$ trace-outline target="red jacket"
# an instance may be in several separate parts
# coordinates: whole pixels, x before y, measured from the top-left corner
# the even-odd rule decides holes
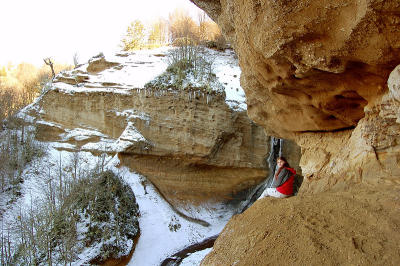
[[[284,183],[280,186],[276,188],[277,191],[285,195],[292,195],[293,193],[293,185],[296,172],[293,168],[285,167],[285,169],[286,169],[292,173],[292,174],[285,183]]]

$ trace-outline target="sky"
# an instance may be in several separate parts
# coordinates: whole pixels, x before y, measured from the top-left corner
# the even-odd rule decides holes
[[[131,21],[138,19],[148,22],[159,17],[168,18],[168,14],[177,8],[185,8],[195,18],[200,10],[188,0],[101,0],[71,0],[67,1],[53,0],[1,0],[0,9],[0,25],[1,29],[0,50],[0,65],[5,65],[11,61],[14,65],[23,62],[39,65],[43,65],[43,58],[51,57],[56,62],[73,64],[73,57],[76,52],[81,63],[100,52],[109,52],[116,51],[126,29]]]

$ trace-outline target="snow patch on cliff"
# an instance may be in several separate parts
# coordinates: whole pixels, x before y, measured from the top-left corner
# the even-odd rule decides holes
[[[130,53],[120,54],[109,54],[103,55],[107,62],[119,63],[119,65],[111,67],[97,73],[88,74],[86,70],[89,64],[85,64],[73,70],[61,73],[56,78],[53,88],[69,94],[78,93],[108,92],[120,94],[129,94],[137,90],[144,90],[145,84],[153,80],[158,76],[165,72],[168,66],[167,53],[174,47],[163,47],[152,50],[143,50]],[[247,110],[245,94],[240,85],[240,76],[241,72],[237,59],[233,50],[229,49],[222,52],[204,48],[202,53],[207,58],[212,61],[212,71],[216,76],[216,81],[210,84],[210,89],[217,92],[224,91],[226,98],[226,103],[232,108],[236,110]],[[192,86],[204,86],[200,78],[190,74],[185,77],[183,86],[188,84]],[[63,82],[63,76],[73,80],[77,80],[75,84],[68,84]],[[85,79],[79,83],[79,77],[85,77]],[[165,87],[168,87],[168,80],[165,80]]]

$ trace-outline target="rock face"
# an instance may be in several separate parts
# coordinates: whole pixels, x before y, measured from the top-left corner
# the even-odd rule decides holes
[[[37,104],[37,109],[34,115],[38,121],[39,138],[63,143],[61,148],[86,150],[96,152],[118,153],[122,164],[146,176],[170,202],[179,205],[215,200],[221,201],[230,199],[237,193],[256,185],[266,177],[268,173],[265,158],[268,154],[269,140],[263,129],[249,120],[245,110],[235,110],[226,104],[224,94],[211,93],[207,94],[197,91],[184,91],[177,89],[146,89],[134,82],[130,83],[122,82],[118,73],[128,69],[135,56],[114,58],[114,62],[109,62],[104,58],[98,58],[85,65],[57,77],[52,89],[45,94]],[[141,60],[136,67],[132,67],[131,75],[138,73],[141,66],[150,68],[150,63]]]
[[[299,194],[315,194],[314,202],[327,202],[328,198],[319,192],[341,193],[348,190],[358,193],[353,187],[360,184],[383,196],[388,197],[382,187],[396,189],[400,186],[400,133],[399,68],[394,69],[400,62],[400,2],[396,0],[370,0],[316,1],[306,0],[296,1],[272,0],[249,1],[227,0],[191,0],[207,12],[221,27],[223,32],[233,45],[238,55],[242,71],[241,84],[246,93],[249,117],[265,128],[266,132],[274,136],[293,139],[302,148],[301,168],[305,178]],[[236,243],[229,246],[234,250],[242,247],[247,250],[238,251],[234,257],[259,257],[257,251],[251,252],[253,242],[235,242],[227,236],[224,243]],[[253,218],[244,215],[236,221],[249,226],[242,235],[251,234]],[[209,265],[215,256],[230,256],[230,251],[219,249],[213,252],[204,264]],[[387,237],[399,245],[398,228],[393,228],[392,237],[386,232]],[[315,259],[311,264],[320,264],[319,258],[335,262],[335,254],[329,257],[320,257],[318,251]],[[360,221],[355,221],[357,225],[356,233],[363,235],[367,226]],[[272,244],[271,249],[261,251],[270,254],[280,250]],[[394,265],[398,263],[400,255],[396,252],[392,259]],[[355,259],[354,264],[368,263],[368,259]],[[291,211],[282,215],[282,219],[291,220]],[[322,214],[320,219],[329,220],[329,214]],[[373,201],[368,201],[369,207],[378,208]],[[391,215],[388,223],[398,224]],[[294,217],[296,223],[301,223],[301,217]],[[259,236],[263,234],[261,230],[253,233]],[[381,256],[380,264],[387,260]],[[400,198],[393,199],[397,205]],[[268,208],[268,202],[264,202],[264,207]],[[365,258],[369,256],[364,248]],[[267,214],[265,219],[273,218]],[[306,241],[300,244],[307,246]],[[310,229],[315,229],[312,223]]]
[[[219,24],[228,38],[233,44],[238,55],[242,71],[241,83],[246,92],[249,116],[269,133],[276,136],[293,139],[302,146],[304,155],[302,162],[303,173],[309,177],[319,178],[345,174],[344,179],[369,180],[367,169],[380,169],[381,164],[385,169],[398,167],[398,160],[393,158],[386,162],[382,162],[379,153],[383,147],[374,134],[383,135],[386,126],[396,127],[394,120],[389,121],[388,112],[392,117],[397,110],[386,95],[388,91],[386,83],[390,73],[400,61],[400,3],[394,0],[390,1],[367,0],[357,1],[266,1],[210,1],[192,0],[209,13]],[[364,159],[357,158],[358,164],[345,163],[351,146],[354,153],[360,155],[358,141],[367,145],[360,149],[373,151],[361,153]],[[362,161],[372,163],[361,174],[357,166]],[[329,181],[322,181],[329,185],[324,188],[317,186],[317,190],[330,188],[338,180]],[[331,170],[327,169],[330,163],[339,164],[347,164]],[[395,172],[385,176],[391,179],[399,175]],[[376,125],[381,119],[385,120],[383,124]],[[395,162],[395,166],[385,165],[390,162]],[[338,157],[337,161],[329,159]],[[398,145],[392,141],[390,145]]]

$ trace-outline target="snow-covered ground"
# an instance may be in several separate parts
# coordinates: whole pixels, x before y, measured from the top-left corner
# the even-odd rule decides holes
[[[199,263],[207,254],[211,252],[212,248],[208,248],[201,251],[193,253],[189,256],[182,260],[180,266],[188,266],[199,265]]]
[[[208,49],[208,53],[215,54],[215,59],[213,65],[213,70],[219,80],[223,85],[225,89],[226,97],[225,101],[230,107],[237,108],[244,110],[248,109],[247,108],[245,94],[240,84],[240,80],[241,70],[239,66],[233,50],[227,50],[223,53]]]
[[[199,242],[204,239],[210,237],[219,233],[233,214],[234,210],[228,209],[221,205],[199,206],[198,211],[197,218],[210,223],[208,227],[195,223],[189,221],[181,217],[173,211],[169,204],[162,199],[151,185],[146,188],[148,194],[146,194],[144,189],[140,182],[142,177],[123,168],[125,181],[131,186],[135,193],[141,214],[139,221],[141,231],[141,235],[138,242],[132,259],[128,265],[159,265],[164,259],[187,246]],[[174,226],[178,228],[175,232]]]
[[[205,205],[191,209],[191,213],[196,213],[195,217],[210,223],[207,227],[187,220],[175,212],[171,207],[158,193],[151,183],[147,181],[146,190],[143,185],[145,178],[124,167],[118,168],[119,162],[118,158],[106,156],[105,160],[106,168],[120,174],[133,191],[140,210],[139,224],[140,228],[140,237],[129,265],[159,265],[164,259],[187,246],[199,242],[220,232],[235,211],[222,205]],[[21,184],[21,197],[15,202],[7,207],[2,217],[1,221],[3,228],[13,227],[20,214],[21,210],[29,210],[31,204],[43,200],[47,186],[48,179],[57,177],[61,158],[62,168],[66,168],[73,156],[73,152],[63,151],[58,151],[59,143],[47,143],[47,154],[31,163],[24,171],[22,176],[25,182]],[[99,158],[88,152],[79,152],[79,166],[80,171],[91,169],[99,162]],[[196,253],[185,259],[185,265],[197,265],[205,255],[205,251]],[[72,265],[83,265],[95,251],[86,249]]]
[[[80,75],[88,78],[79,85],[73,85],[61,82],[55,82],[54,87],[66,93],[82,92],[111,91],[114,93],[127,93],[132,89],[143,89],[145,84],[154,79],[168,68],[168,60],[167,55],[170,50],[175,48],[167,47],[163,47],[152,50],[144,50],[121,54],[105,54],[105,61],[119,64],[118,66],[112,67],[95,74],[88,74],[87,71],[88,64],[84,64],[73,70],[66,72],[67,75],[78,80]],[[212,70],[216,75],[218,80],[222,85],[225,91],[226,97],[226,102],[231,108],[243,110],[247,110],[246,100],[244,92],[240,85],[240,77],[241,71],[233,50],[228,49],[223,52],[205,48],[203,54],[212,62]],[[65,74],[61,73],[60,77]]]

